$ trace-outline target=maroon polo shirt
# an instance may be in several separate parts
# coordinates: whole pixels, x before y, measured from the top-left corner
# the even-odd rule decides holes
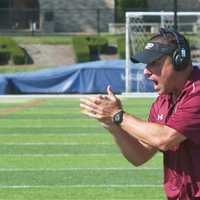
[[[168,199],[179,200],[185,200],[200,199],[200,70],[195,66],[189,79],[185,84],[183,89],[179,97],[177,98],[176,103],[173,104],[172,100],[171,95],[160,95],[153,104],[149,116],[149,121],[168,126],[178,131],[179,133],[184,135],[187,139],[180,144],[165,152],[163,152],[164,156],[164,188]]]

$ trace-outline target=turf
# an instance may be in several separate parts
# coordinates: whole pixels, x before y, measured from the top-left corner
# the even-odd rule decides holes
[[[88,199],[105,200],[123,199],[146,200],[144,199],[160,200],[164,199],[164,195],[162,185],[162,156],[160,152],[152,159],[140,167],[134,167],[123,157],[114,142],[111,135],[95,120],[82,115],[79,108],[79,99],[69,99],[47,99],[35,104],[30,102],[33,100],[19,101],[5,101],[0,103],[0,199],[9,200],[36,200],[59,200],[64,199],[75,200],[84,200]],[[135,99],[123,99],[124,108],[127,112],[132,113],[141,118],[146,119],[153,99]]]

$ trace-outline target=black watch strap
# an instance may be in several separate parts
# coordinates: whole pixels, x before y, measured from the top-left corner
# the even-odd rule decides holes
[[[123,120],[123,115],[124,111],[122,110],[121,110],[117,112],[113,115],[113,119],[112,119],[115,124],[119,125]]]

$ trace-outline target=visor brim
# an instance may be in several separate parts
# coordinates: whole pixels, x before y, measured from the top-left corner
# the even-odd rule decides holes
[[[157,52],[148,50],[144,50],[144,51],[135,55],[131,57],[131,61],[134,63],[140,63],[149,64],[156,60],[165,55],[165,54],[162,53],[164,52]]]

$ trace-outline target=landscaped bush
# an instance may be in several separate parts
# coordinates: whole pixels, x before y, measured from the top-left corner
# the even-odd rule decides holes
[[[73,40],[73,44],[76,57],[76,62],[85,62],[90,61],[90,51],[88,46],[87,41],[85,37],[74,37]]]
[[[105,37],[97,36],[81,36],[77,37],[77,36],[73,38],[73,44],[76,56],[76,61],[79,62],[84,62],[93,60],[98,59],[99,54],[105,52],[108,46],[108,41]]]
[[[16,42],[11,38],[10,37],[2,36],[0,38],[0,48],[2,49],[3,47],[3,49],[7,48],[10,49],[17,46]]]
[[[25,54],[23,50],[19,48],[14,48],[12,52],[13,52],[12,56],[13,62],[14,64],[19,65],[25,64],[27,59]]]
[[[4,65],[8,63],[10,59],[11,55],[11,52],[9,51],[5,48],[6,49],[0,49],[0,65]]]
[[[105,37],[99,36],[90,36],[86,37],[88,43],[89,49],[90,47],[91,52],[104,53],[106,50],[108,46],[108,41]]]
[[[125,38],[126,37],[122,36],[118,38],[117,41],[118,51],[117,49],[118,53],[120,59],[125,59]]]
[[[26,56],[23,50],[17,47],[17,44],[12,38],[3,36],[1,37],[0,38],[0,65],[4,65],[9,63],[9,61],[13,62],[15,64],[25,64],[26,62]]]

